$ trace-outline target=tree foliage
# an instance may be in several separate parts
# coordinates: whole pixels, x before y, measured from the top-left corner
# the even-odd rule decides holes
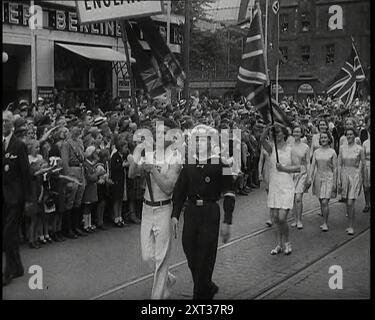
[[[198,19],[206,18],[206,12],[205,8],[206,8],[211,4],[215,2],[215,0],[190,0],[191,4],[191,13],[192,21],[196,21]],[[172,12],[177,14],[184,15],[185,15],[185,0],[172,0]]]

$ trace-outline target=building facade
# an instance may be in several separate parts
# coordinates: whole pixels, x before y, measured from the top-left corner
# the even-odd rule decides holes
[[[280,0],[279,21],[279,47],[284,61],[280,62],[279,73],[279,90],[284,94],[302,97],[324,93],[330,83],[337,74],[350,54],[353,38],[364,71],[369,79],[370,69],[370,0],[363,0]],[[269,54],[270,78],[275,84],[276,74],[276,55]],[[269,32],[270,48],[276,42],[277,32]],[[368,81],[361,86],[362,94],[369,93]],[[274,12],[270,11],[270,24]]]
[[[41,29],[32,30],[29,25],[31,1],[2,1],[3,51],[8,55],[8,61],[3,64],[3,108],[9,103],[24,98],[31,101],[32,79],[32,62],[36,63],[36,83],[39,96],[53,97],[56,91],[64,93],[69,103],[74,103],[80,100],[88,104],[94,99],[106,98],[110,100],[117,96],[129,97],[130,93],[129,79],[127,78],[125,63],[113,63],[109,57],[107,61],[95,60],[96,48],[108,48],[124,54],[124,47],[121,34],[120,24],[116,21],[112,21],[84,26],[79,25],[77,14],[74,1],[34,1],[42,10],[37,18],[41,21]],[[171,20],[170,49],[177,55],[181,54],[184,17],[172,15]],[[152,16],[165,40],[167,31],[167,15]],[[36,58],[32,60],[31,46],[34,35],[36,44]],[[89,50],[89,59],[81,52]],[[145,50],[149,49],[145,41],[143,44]],[[79,49],[74,51],[70,48]]]
[[[369,94],[370,84],[370,0],[279,0],[279,46],[284,61],[280,62],[279,73],[279,94],[303,98],[324,93],[329,83],[337,74],[350,53],[353,38],[364,70],[368,79],[359,86],[363,95]],[[214,95],[221,95],[235,90],[238,68],[241,62],[241,54],[238,54],[238,50],[242,51],[243,45],[241,32],[237,32],[235,26],[230,26],[223,19],[221,28],[226,28],[232,41],[228,47],[226,63],[218,63],[212,70],[211,76],[195,76],[190,86],[205,92],[209,91]],[[278,22],[274,15],[271,7],[274,1],[268,0],[270,5],[268,19],[268,41],[267,54],[270,79],[273,84],[273,92],[276,92],[276,74],[277,54],[273,54],[273,47],[276,46],[277,26]],[[238,17],[240,23],[254,7],[253,0],[241,0],[237,10],[246,10],[242,12],[234,12],[232,8],[227,12],[232,12],[233,17],[225,20],[229,20]],[[260,0],[264,27],[266,19],[266,0]],[[237,42],[232,40],[237,38]]]

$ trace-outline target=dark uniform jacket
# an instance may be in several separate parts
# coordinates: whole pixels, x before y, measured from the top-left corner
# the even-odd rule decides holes
[[[173,204],[174,204],[172,216],[178,219],[186,199],[188,199],[193,202],[197,200],[210,201],[218,201],[222,194],[229,192],[233,193],[234,188],[232,175],[223,175],[223,169],[227,166],[220,160],[218,164],[211,163],[209,159],[207,164],[192,164],[184,165],[174,189],[173,196]],[[232,222],[232,210],[225,210],[224,215],[224,223],[231,224]]]
[[[7,150],[4,150],[5,146],[3,144],[3,172],[2,183],[3,191],[2,195],[5,202],[11,204],[20,204],[26,201],[32,201],[31,196],[31,175],[27,152],[25,144],[12,134],[11,138],[8,145]]]

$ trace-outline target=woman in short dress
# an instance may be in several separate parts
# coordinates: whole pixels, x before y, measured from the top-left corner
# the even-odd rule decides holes
[[[301,166],[301,172],[295,173],[293,177],[295,186],[294,206],[293,208],[295,221],[291,225],[292,227],[296,227],[299,229],[303,229],[302,218],[303,204],[302,200],[303,194],[306,190],[309,185],[308,177],[308,173],[310,165],[309,157],[310,153],[310,150],[307,144],[301,141],[301,138],[303,134],[301,126],[297,125],[293,128],[294,143],[292,144],[292,148],[294,152],[297,156],[298,162],[297,164]]]
[[[338,160],[338,190],[342,197],[342,198],[346,200],[346,209],[349,222],[349,225],[346,231],[348,235],[354,235],[354,228],[353,230],[355,215],[355,201],[358,197],[361,191],[364,172],[364,168],[365,158],[363,148],[359,145],[355,143],[355,139],[356,133],[354,128],[347,128],[345,132],[348,144],[341,145]]]
[[[332,198],[336,198],[337,186],[337,156],[335,151],[330,146],[332,139],[330,134],[328,132],[324,133],[320,133],[320,145],[322,146],[313,153],[313,157],[311,165],[309,178],[313,183],[312,189],[313,195],[317,196],[319,199],[321,207],[321,211],[323,218],[323,223],[320,227],[323,232],[328,231],[329,201]]]
[[[40,226],[38,225],[42,209],[42,199],[43,195],[42,178],[38,171],[42,168],[43,162],[42,156],[39,152],[40,148],[38,140],[28,140],[27,143],[28,158],[30,166],[30,169],[32,176],[31,190],[30,190],[33,206],[30,207],[29,210],[25,211],[25,216],[30,218],[30,221],[28,227],[29,244],[30,248],[36,249],[40,248],[40,244],[38,240]]]
[[[323,119],[319,119],[317,127],[319,132],[313,135],[312,138],[310,149],[310,159],[312,159],[313,155],[314,151],[320,148],[320,134],[329,132],[329,125],[327,121]],[[331,137],[331,141],[330,146],[333,150],[334,146],[334,141],[332,136]]]
[[[365,206],[363,210],[363,212],[369,212],[370,210],[370,191],[371,187],[370,158],[370,119],[371,121],[370,116],[366,116],[365,120],[366,126],[366,128],[368,132],[368,139],[364,141],[363,146],[364,154],[365,158],[364,175],[363,179],[364,185]]]
[[[313,158],[310,171],[310,181],[313,181],[312,191],[314,195],[318,197],[320,202],[321,214],[323,217],[323,224],[319,227],[324,232],[328,231],[329,201],[332,198],[336,198],[337,188],[337,156],[335,150],[331,148],[332,138],[329,132],[320,134],[320,143],[321,147],[314,152]]]
[[[278,156],[280,161],[277,164],[275,146],[266,140],[270,126],[268,126],[262,135],[261,142],[270,157],[269,193],[268,194],[267,205],[271,210],[273,222],[275,225],[277,246],[271,252],[272,256],[283,251],[287,255],[291,253],[292,249],[289,240],[289,228],[287,222],[288,212],[293,208],[294,198],[294,188],[293,173],[300,172],[300,166],[296,164],[298,161],[292,151],[292,147],[286,143],[288,132],[286,128],[276,123],[273,128],[276,138]]]

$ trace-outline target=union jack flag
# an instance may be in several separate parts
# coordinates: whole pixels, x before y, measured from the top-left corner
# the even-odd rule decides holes
[[[271,118],[270,93],[268,81],[267,67],[265,62],[264,51],[264,45],[262,33],[261,18],[260,8],[254,9],[253,16],[248,33],[245,39],[245,46],[237,79],[237,88],[246,99],[252,102],[252,103],[262,116],[266,123],[271,123]],[[278,105],[275,100],[272,99],[272,109],[275,122],[281,123],[287,126],[291,125],[285,113]]]
[[[352,43],[352,49],[350,55],[337,75],[328,87],[327,94],[331,95],[336,98],[339,98],[344,104],[344,108],[351,104],[354,98],[357,88],[357,82],[363,81],[365,79],[365,75],[358,56],[354,43]]]

